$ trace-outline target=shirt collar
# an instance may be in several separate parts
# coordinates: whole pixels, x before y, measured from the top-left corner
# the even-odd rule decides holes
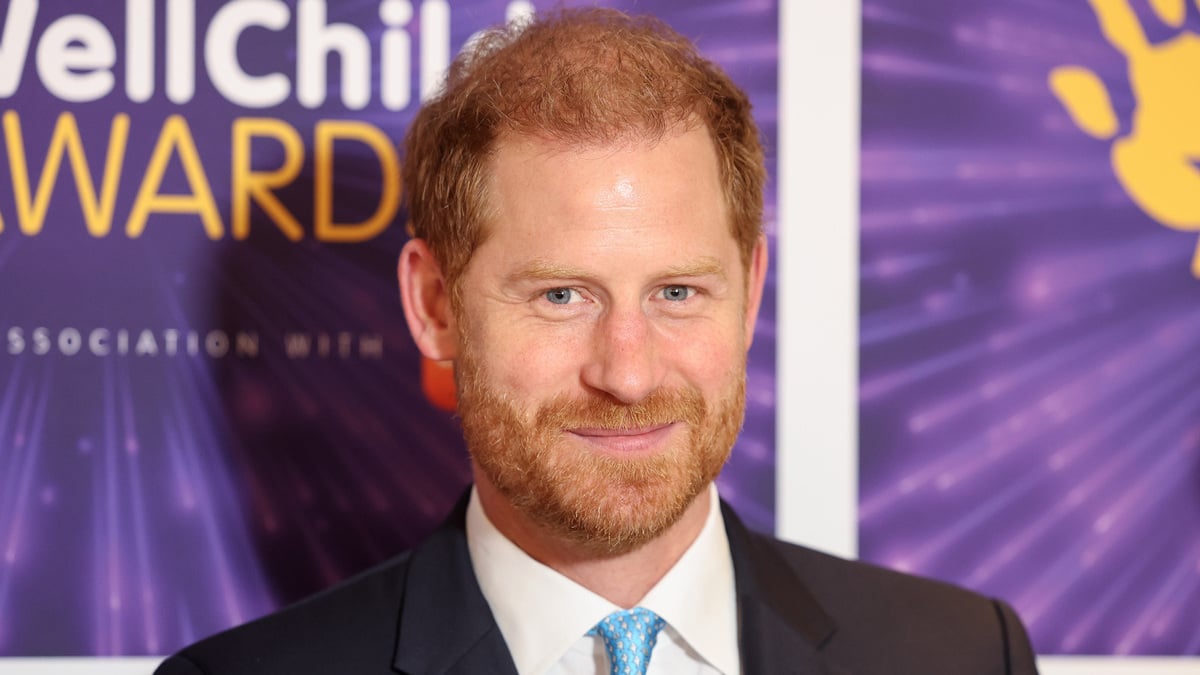
[[[705,523],[697,538],[671,570],[647,594],[639,604],[664,618],[697,653],[722,673],[732,674],[739,672],[737,611],[733,564],[716,489],[713,485],[710,489],[710,509]]]
[[[485,514],[473,488],[466,516],[467,543],[476,577],[510,651],[518,673],[543,673],[556,663],[575,642],[603,618],[619,607],[527,555],[495,528]],[[715,486],[710,488],[710,510],[699,536],[672,568],[639,604],[661,616],[698,654],[723,673],[739,673],[736,597],[732,561]]]

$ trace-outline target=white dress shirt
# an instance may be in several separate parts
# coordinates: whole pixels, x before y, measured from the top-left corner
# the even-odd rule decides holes
[[[609,673],[602,638],[586,635],[602,618],[621,608],[528,556],[494,527],[483,510],[473,489],[465,523],[470,557],[479,584],[507,644],[519,675],[589,675]],[[701,533],[674,566],[637,605],[652,610],[666,621],[651,656],[647,675],[740,675],[736,598],[732,561],[715,486],[710,487],[711,507]]]

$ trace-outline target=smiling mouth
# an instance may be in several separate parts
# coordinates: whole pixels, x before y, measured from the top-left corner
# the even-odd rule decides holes
[[[580,428],[568,429],[567,432],[589,443],[601,451],[616,454],[640,454],[653,452],[659,450],[677,423],[670,422],[646,427],[623,429],[601,428]]]

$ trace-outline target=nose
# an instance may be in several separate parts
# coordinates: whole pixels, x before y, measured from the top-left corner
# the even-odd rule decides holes
[[[593,339],[592,354],[582,372],[583,383],[590,388],[607,394],[623,404],[636,404],[661,385],[665,369],[659,354],[653,327],[640,306],[610,307],[597,322]]]

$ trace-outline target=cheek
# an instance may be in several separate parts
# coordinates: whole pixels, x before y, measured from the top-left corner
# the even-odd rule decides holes
[[[745,342],[740,327],[708,325],[710,326],[692,326],[687,330],[677,331],[665,337],[663,349],[659,350],[673,367],[693,384],[702,385],[712,382],[723,382],[738,370],[745,357]]]
[[[587,340],[582,338],[575,332],[559,330],[536,330],[525,327],[515,329],[510,326],[499,325],[483,336],[482,351],[487,354],[488,368],[496,385],[504,388],[511,394],[520,399],[538,398],[543,399],[563,391],[578,379],[578,375],[587,357]]]

